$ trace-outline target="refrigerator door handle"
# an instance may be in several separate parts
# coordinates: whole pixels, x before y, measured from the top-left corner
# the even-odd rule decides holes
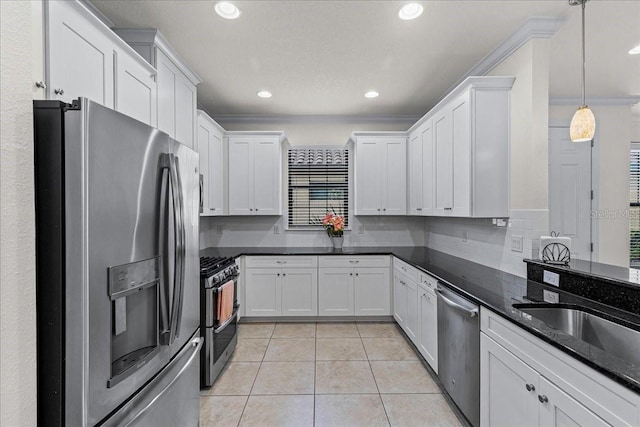
[[[173,344],[178,334],[180,309],[182,302],[182,294],[184,275],[184,255],[185,251],[184,242],[184,225],[181,183],[177,158],[172,154],[168,154],[170,179],[171,183],[173,200],[172,204],[174,215],[174,242],[175,246],[174,257],[175,261],[173,291],[173,301],[171,313],[171,317],[169,345]]]
[[[169,344],[171,326],[168,276],[169,270],[167,265],[168,255],[168,229],[167,216],[170,180],[169,175],[170,164],[168,158],[168,154],[161,155],[161,179],[160,202],[159,235],[159,250],[162,256],[162,265],[161,269],[164,280],[161,281],[159,294],[160,302],[160,335],[162,344]]]
[[[177,156],[174,156],[174,165],[176,176],[178,195],[179,209],[180,213],[179,217],[180,251],[180,271],[178,297],[179,303],[177,308],[175,329],[175,337],[179,337],[182,317],[182,311],[184,303],[185,276],[186,272],[186,232],[185,221],[184,198],[184,194],[182,184],[182,177],[179,166],[179,160]]]

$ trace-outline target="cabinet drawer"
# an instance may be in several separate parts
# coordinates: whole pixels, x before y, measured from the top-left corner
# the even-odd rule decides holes
[[[434,292],[437,287],[437,283],[438,283],[437,279],[436,279],[429,275],[421,272],[420,275],[420,279],[419,283],[424,287]]]
[[[319,267],[389,267],[390,263],[390,257],[385,255],[381,256],[319,256]]]
[[[394,268],[400,271],[403,275],[417,283],[419,280],[419,272],[416,268],[411,266],[405,262],[397,258],[394,258]]]
[[[626,425],[633,426],[640,425],[640,396],[591,368],[522,329],[498,315],[482,307],[481,312],[481,331],[490,337],[547,379],[604,420],[613,425]]]
[[[318,257],[316,256],[247,256],[245,262],[245,268],[280,268],[303,267],[317,267]]]

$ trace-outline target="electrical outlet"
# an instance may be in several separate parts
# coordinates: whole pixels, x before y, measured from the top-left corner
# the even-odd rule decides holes
[[[357,234],[364,234],[364,227],[363,225],[359,225],[357,230]]]
[[[216,225],[216,232],[218,235],[222,235],[223,233],[223,226],[221,224],[217,224],[219,225]]]
[[[279,225],[274,225],[273,230],[274,234],[280,234],[280,229]]]
[[[551,272],[544,270],[543,273],[543,282],[557,287],[559,286],[559,274]]]
[[[556,292],[549,291],[547,290],[543,290],[543,300],[546,302],[551,303],[555,303],[553,304],[559,303],[559,294]]]
[[[467,230],[462,230],[462,242],[467,242]]]
[[[512,235],[511,240],[511,251],[513,252],[517,252],[522,253],[523,251],[523,236],[519,235]]]

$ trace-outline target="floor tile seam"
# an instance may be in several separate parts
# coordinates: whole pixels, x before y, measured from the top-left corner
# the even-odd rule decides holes
[[[378,398],[379,398],[383,408],[387,422],[387,426],[391,426],[391,424],[390,419],[383,401],[379,386],[378,385],[376,377],[372,367],[371,362],[370,360],[367,360],[368,365],[376,387]],[[365,353],[366,351],[366,346],[365,348]],[[364,344],[363,342],[363,346],[364,348]],[[368,358],[368,354],[367,352],[367,356]]]

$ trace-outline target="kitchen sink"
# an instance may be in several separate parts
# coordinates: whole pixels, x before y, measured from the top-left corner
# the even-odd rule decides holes
[[[636,365],[640,365],[640,331],[632,329],[621,324],[613,322],[598,315],[584,310],[578,307],[567,307],[550,305],[528,304],[514,304],[513,307],[543,322],[550,327],[583,341],[619,358]]]

